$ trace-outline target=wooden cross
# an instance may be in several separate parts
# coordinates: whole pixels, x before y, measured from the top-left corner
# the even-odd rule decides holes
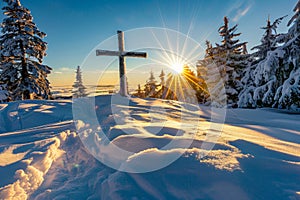
[[[126,66],[125,57],[140,57],[145,58],[147,57],[147,53],[143,52],[127,52],[125,51],[124,38],[124,33],[121,31],[117,31],[118,37],[118,39],[119,51],[100,50],[96,50],[96,56],[118,56],[119,58],[119,68],[120,86],[120,90],[119,92],[121,96],[126,96],[128,95],[127,90],[126,69]]]

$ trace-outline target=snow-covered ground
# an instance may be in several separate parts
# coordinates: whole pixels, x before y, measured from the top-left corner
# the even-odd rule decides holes
[[[224,126],[219,121],[211,122],[211,116],[215,114],[209,107],[188,106],[176,101],[131,98],[125,107],[121,101],[111,101],[113,96],[96,96],[95,103],[96,115],[100,126],[109,139],[110,143],[134,153],[124,160],[121,159],[123,171],[133,166],[142,169],[149,167],[144,161],[151,160],[150,167],[161,164],[172,155],[180,157],[169,165],[158,170],[146,173],[129,173],[116,170],[105,165],[91,154],[102,157],[104,161],[120,161],[115,153],[106,149],[98,152],[92,148],[87,148],[85,139],[95,144],[103,144],[99,135],[99,129],[90,126],[83,121],[73,122],[72,101],[67,100],[55,101],[47,101],[35,100],[0,104],[0,199],[189,199],[300,199],[300,115],[261,109],[228,109]],[[204,144],[215,143],[211,151],[205,150]],[[217,128],[222,128],[221,136],[217,134]]]
[[[112,94],[117,92],[118,88],[118,86],[112,85],[101,85],[103,86],[97,85],[99,86],[93,85],[85,85],[86,89],[86,93],[90,96],[95,96],[99,95]],[[73,94],[72,93],[73,88],[72,85],[66,85],[62,86],[52,86],[51,90],[52,96],[53,98],[58,99],[66,99],[71,98]],[[130,92],[134,92],[136,88],[129,88]]]

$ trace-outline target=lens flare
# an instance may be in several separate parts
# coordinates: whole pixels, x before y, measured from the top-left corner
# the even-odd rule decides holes
[[[179,74],[183,72],[183,70],[184,64],[180,62],[175,62],[171,63],[171,69],[172,69],[177,73]]]

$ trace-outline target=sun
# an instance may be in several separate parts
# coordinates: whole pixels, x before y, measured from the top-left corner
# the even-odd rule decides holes
[[[179,74],[183,72],[184,64],[180,62],[173,62],[171,65],[171,69],[172,69],[177,73]]]

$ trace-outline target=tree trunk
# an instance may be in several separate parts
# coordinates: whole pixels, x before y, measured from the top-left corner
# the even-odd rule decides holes
[[[29,87],[28,86],[28,84],[26,80],[27,79],[29,74],[28,73],[27,65],[26,60],[26,55],[25,50],[23,44],[22,40],[21,42],[20,40],[20,48],[22,52],[21,63],[22,70],[21,71],[21,84],[25,86],[25,88]],[[25,89],[22,93],[22,100],[31,99],[30,96],[30,91],[28,89]]]
[[[21,73],[21,85],[24,85],[25,87],[26,88],[28,87],[28,83],[26,82],[26,78],[27,80],[29,74],[28,74],[26,58],[26,54],[22,39],[21,41],[20,39],[19,43],[20,45],[20,49],[22,53],[21,60],[21,68],[22,66]],[[22,93],[22,100],[29,99],[30,99],[30,91],[28,89],[25,89]],[[19,31],[21,32],[22,30],[20,26],[20,24],[18,24]]]

